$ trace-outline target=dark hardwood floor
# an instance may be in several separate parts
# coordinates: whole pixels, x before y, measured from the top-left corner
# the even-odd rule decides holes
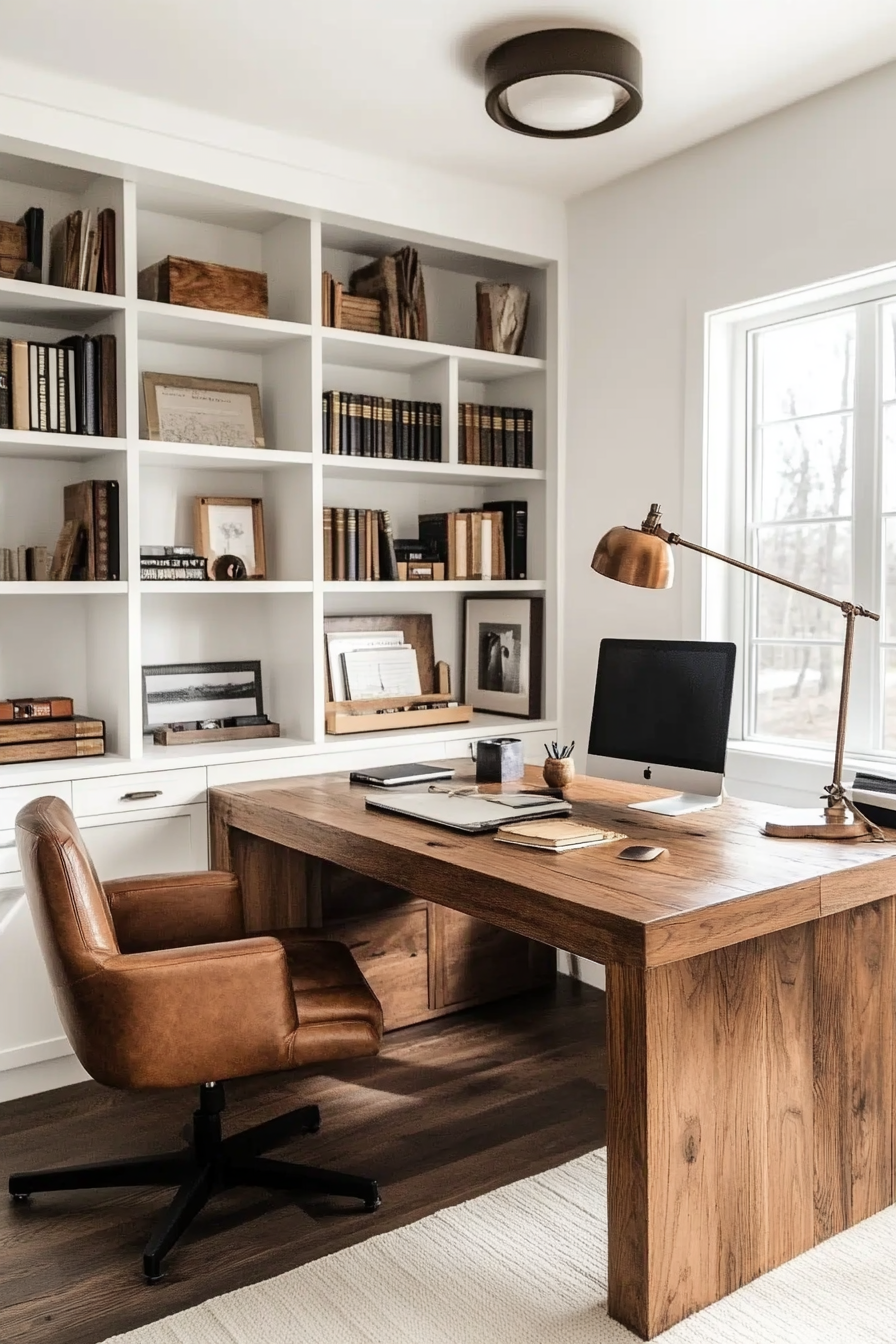
[[[561,976],[556,990],[539,992],[390,1034],[379,1057],[335,1066],[324,1074],[284,1074],[229,1084],[225,1131],[230,1133],[312,1100],[322,1106],[322,1132],[278,1149],[278,1156],[378,1177],[383,1200],[381,1209],[369,1215],[322,1201],[301,1201],[245,1189],[215,1196],[168,1259],[168,1277],[148,1287],[140,1274],[142,1248],[157,1212],[173,1192],[134,1190],[39,1195],[26,1206],[0,1201],[0,1339],[6,1344],[91,1344],[233,1289],[266,1278],[581,1154],[605,1142],[604,995]],[[168,1150],[179,1145],[179,1136],[195,1105],[195,1091],[130,1095],[87,1083],[0,1105],[0,1176],[10,1172]]]

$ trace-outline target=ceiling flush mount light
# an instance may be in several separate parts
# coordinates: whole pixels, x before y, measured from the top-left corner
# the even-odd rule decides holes
[[[500,126],[522,134],[545,138],[577,138],[607,133],[631,121],[642,108],[640,52],[630,42],[614,34],[595,30],[570,28],[549,30],[527,34],[508,40],[491,52],[486,63],[487,96],[485,109]]]

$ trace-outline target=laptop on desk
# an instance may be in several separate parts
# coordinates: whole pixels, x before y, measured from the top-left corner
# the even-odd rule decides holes
[[[489,796],[449,792],[432,792],[428,791],[398,794],[365,794],[366,807],[469,833],[487,833],[511,822],[569,815],[573,807],[565,800],[515,794]]]

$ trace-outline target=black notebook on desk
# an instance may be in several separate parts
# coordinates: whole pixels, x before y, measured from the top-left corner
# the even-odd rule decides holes
[[[350,772],[350,781],[379,787],[388,788],[453,778],[455,772],[453,768],[419,763],[409,763],[400,765],[391,765]]]

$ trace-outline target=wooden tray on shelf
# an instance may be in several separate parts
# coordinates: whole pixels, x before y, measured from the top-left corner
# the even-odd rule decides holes
[[[402,697],[373,700],[334,702],[327,702],[325,720],[327,734],[340,734],[389,730],[467,722],[471,720],[473,711],[471,706],[457,703],[450,695],[430,694],[412,697]]]
[[[252,725],[224,727],[213,729],[193,729],[177,731],[163,726],[153,730],[153,740],[156,745],[171,746],[227,741],[244,740],[255,738],[271,738],[280,736],[280,725],[276,723],[270,723],[263,725]]]

